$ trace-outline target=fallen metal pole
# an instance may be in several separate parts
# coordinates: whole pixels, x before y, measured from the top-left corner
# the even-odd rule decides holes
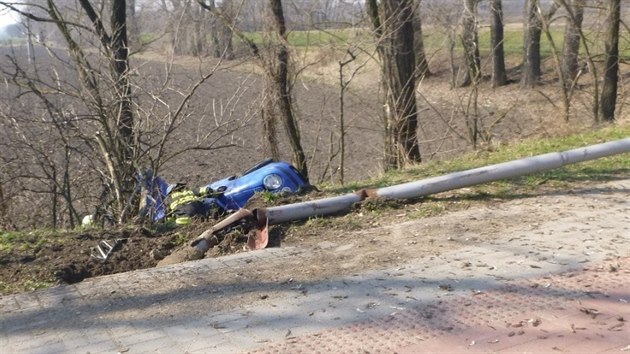
[[[376,190],[376,195],[383,198],[398,199],[410,199],[446,191],[494,181],[502,179],[506,179],[549,170],[576,163],[597,159],[630,151],[630,137],[626,139],[584,147],[563,152],[555,152],[474,169],[468,170],[408,183],[383,188]]]
[[[295,220],[306,219],[312,216],[323,215],[330,215],[346,211],[350,209],[352,205],[365,199],[365,196],[355,193],[351,193],[345,195],[298,203],[267,208],[258,210],[258,214],[263,216],[269,225],[273,225]]]
[[[561,152],[550,153],[450,174],[373,190],[367,190],[335,197],[256,210],[259,217],[259,226],[272,225],[292,221],[306,219],[310,217],[328,215],[348,211],[354,203],[360,202],[369,196],[390,199],[411,199],[446,191],[499,180],[511,178],[558,168],[568,164],[577,163],[623,153],[630,152],[630,138],[624,139]]]

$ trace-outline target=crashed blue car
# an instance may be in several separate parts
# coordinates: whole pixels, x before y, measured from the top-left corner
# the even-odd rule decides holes
[[[269,159],[259,163],[239,176],[231,176],[199,188],[203,195],[196,191],[187,190],[192,197],[190,202],[185,205],[185,215],[208,217],[215,213],[224,214],[243,208],[256,193],[264,192],[288,194],[297,193],[310,186],[306,180],[295,167],[286,162]],[[167,198],[182,187],[178,184],[168,184],[161,177],[150,178],[151,184],[146,180],[147,185],[143,187],[153,192],[145,198],[144,216],[159,222],[177,211],[167,211]]]
[[[292,194],[300,191],[309,186],[309,184],[296,168],[290,164],[282,161],[276,162],[270,159],[260,163],[245,172],[240,176],[232,176],[206,185],[213,191],[221,194],[215,198],[220,206],[227,211],[233,211],[244,207],[251,198],[257,193],[267,191],[274,193]]]

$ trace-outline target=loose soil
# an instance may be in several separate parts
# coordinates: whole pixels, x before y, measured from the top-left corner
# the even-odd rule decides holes
[[[409,202],[378,200],[369,200],[357,205],[345,215],[319,218],[271,227],[269,247],[294,246],[301,249],[318,251],[318,262],[304,267],[304,276],[320,278],[337,274],[389,266],[424,255],[438,254],[449,246],[448,241],[469,243],[488,242],[511,233],[513,229],[546,221],[555,216],[545,211],[538,196],[550,195],[560,202],[565,199],[569,204],[574,194],[588,189],[597,182],[582,181],[578,184],[564,186],[563,191],[542,186],[534,192],[514,190],[516,202],[486,194],[477,195],[469,190],[442,193],[432,198]],[[214,222],[197,220],[189,225],[177,227],[164,225],[104,230],[96,228],[74,233],[65,233],[50,237],[43,243],[27,238],[15,244],[12,250],[0,253],[0,294],[8,294],[61,283],[74,283],[90,277],[155,267],[161,259],[175,252],[191,260],[189,242],[211,226]],[[237,229],[221,237],[221,243],[208,251],[203,257],[214,257],[247,251],[247,230]],[[117,239],[121,241],[105,262],[91,257],[92,249],[103,239],[113,244]],[[505,203],[523,204],[524,212],[516,217],[511,212],[504,218],[496,218]],[[456,214],[465,216],[451,221],[448,214],[470,209],[470,212]],[[422,218],[439,215],[426,220],[439,220],[438,224],[422,224]],[[491,220],[484,216],[491,209],[495,211]],[[320,193],[299,198],[321,197]],[[417,225],[422,225],[422,234],[418,234]],[[592,189],[597,193],[602,193],[602,189]],[[341,251],[338,245],[346,245]],[[331,268],[325,264],[337,264]]]

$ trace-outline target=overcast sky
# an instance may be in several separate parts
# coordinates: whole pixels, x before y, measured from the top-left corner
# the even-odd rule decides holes
[[[14,23],[17,21],[13,18],[15,17],[14,15],[10,15],[8,10],[3,6],[0,5],[0,27],[3,27],[12,23]]]

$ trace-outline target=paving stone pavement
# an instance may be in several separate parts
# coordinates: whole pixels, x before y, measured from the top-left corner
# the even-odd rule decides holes
[[[355,273],[348,276],[299,283],[289,278],[250,282],[242,275],[260,266],[289,270],[314,258],[314,251],[296,248],[276,248],[90,279],[80,283],[32,292],[0,297],[0,347],[10,353],[221,353],[248,352],[278,353],[507,352],[618,352],[630,349],[630,233],[630,204],[625,199],[630,182],[619,182],[612,194],[575,196],[597,207],[584,214],[561,213],[562,204],[549,205],[550,211],[559,208],[557,218],[534,226],[532,230],[519,232],[484,243],[459,246],[435,256],[414,259],[395,267]],[[232,282],[218,281],[217,274],[233,274]],[[506,204],[503,213],[509,213],[512,204]]]

